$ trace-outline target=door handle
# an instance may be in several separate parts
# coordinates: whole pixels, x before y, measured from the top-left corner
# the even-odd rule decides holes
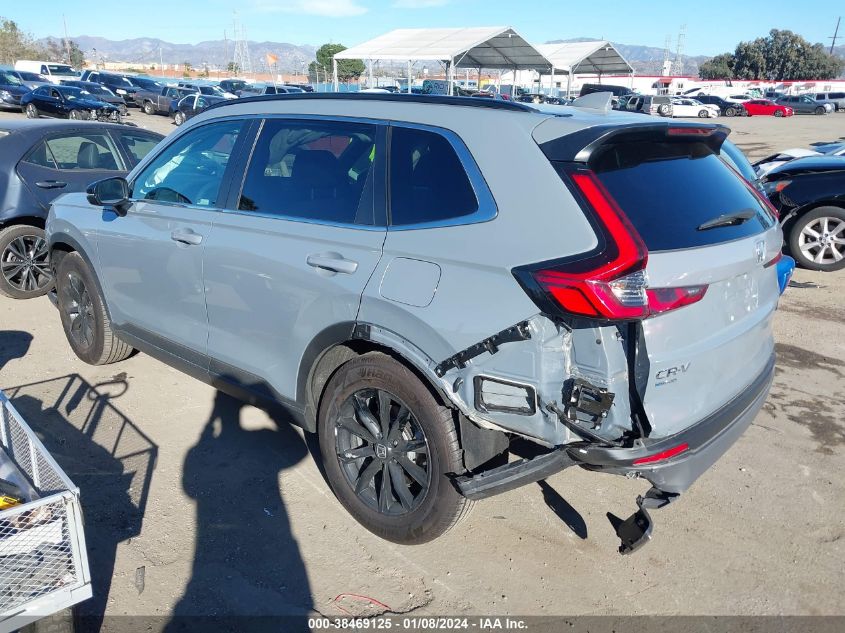
[[[68,183],[54,180],[46,180],[44,181],[39,181],[35,183],[37,187],[45,189],[57,189],[66,187]]]
[[[174,241],[190,245],[200,245],[203,239],[203,236],[195,232],[191,229],[185,229],[183,230],[174,230],[171,234],[171,239]]]
[[[324,253],[322,254],[312,254],[307,257],[306,262],[309,266],[319,269],[330,271],[335,273],[354,274],[358,267],[358,262],[344,258],[343,256],[337,253]]]

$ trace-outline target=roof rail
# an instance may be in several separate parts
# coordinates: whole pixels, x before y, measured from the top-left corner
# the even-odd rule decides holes
[[[449,105],[504,110],[518,112],[537,112],[526,104],[509,101],[485,98],[401,93],[286,93],[288,94],[263,95],[229,100],[209,106],[205,111],[242,103],[308,100],[335,100],[420,103],[435,105]]]

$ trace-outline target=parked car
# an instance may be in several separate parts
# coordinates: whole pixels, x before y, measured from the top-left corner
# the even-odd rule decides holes
[[[774,168],[797,158],[826,155],[833,156],[845,156],[845,143],[841,143],[813,144],[812,149],[802,148],[794,148],[782,151],[764,158],[753,165],[757,173],[761,176],[765,175]]]
[[[250,85],[247,81],[240,79],[224,79],[219,82],[219,87],[224,91],[239,96],[241,90],[242,90]]]
[[[845,92],[822,92],[809,95],[820,103],[829,103],[833,105],[835,111],[845,111]]]
[[[140,89],[136,94],[136,99],[145,113],[149,115],[158,114],[166,114],[171,117],[176,109],[174,102],[178,104],[178,101],[187,96],[198,93],[193,88],[183,88],[172,86],[164,86],[156,91],[151,91]]]
[[[717,118],[720,114],[720,108],[715,105],[704,104],[696,99],[686,98],[674,98],[671,100],[672,108],[672,117],[688,117],[690,116],[702,118]]]
[[[28,118],[37,118],[43,116],[81,120],[90,120],[120,122],[120,112],[118,107],[102,100],[80,88],[70,86],[49,84],[35,89],[25,94],[21,99],[21,107]]]
[[[742,104],[746,112],[747,116],[755,116],[759,115],[781,117],[794,115],[791,107],[774,102],[767,99],[753,99]]]
[[[0,68],[0,109],[7,110],[20,111],[21,105],[21,99],[29,90],[20,79],[17,74],[10,70]]]
[[[673,112],[672,97],[665,96],[645,95],[636,95],[627,101],[626,107],[627,111],[645,114],[671,117]]]
[[[18,60],[15,64],[14,69],[18,71],[24,71],[38,74],[45,78],[51,83],[59,83],[65,79],[76,79],[80,78],[79,73],[73,69],[70,65],[45,61],[23,60]]]
[[[823,271],[835,271],[845,268],[845,156],[815,156],[796,159],[775,167],[763,177],[763,185],[772,204],[779,211],[788,250],[801,267]]]
[[[116,106],[122,116],[127,116],[128,110],[124,98],[117,95],[103,85],[93,82],[74,80],[64,80],[61,85],[67,85],[79,88],[87,92],[95,97],[99,100]]]
[[[777,99],[775,103],[791,108],[794,113],[802,113],[820,115],[828,114],[834,111],[834,106],[829,102],[823,102],[817,101],[808,95],[799,95],[797,96],[784,96]]]
[[[83,192],[90,182],[110,176],[125,175],[164,137],[149,131],[110,124],[70,121],[17,119],[0,121],[0,170],[5,176],[6,183],[0,190],[0,294],[17,299],[31,298],[45,294],[53,284],[43,228],[49,206],[58,195],[68,192]]]
[[[724,98],[726,101],[736,103],[744,103],[751,100],[758,98],[754,95],[749,93],[735,93],[737,94],[732,94],[725,97]]]
[[[614,114],[596,126],[596,113],[572,107],[563,118],[516,102],[436,96],[329,94],[217,105],[165,140],[130,176],[99,181],[84,194],[69,194],[53,203],[47,227],[60,316],[69,344],[80,360],[96,365],[123,360],[136,347],[251,401],[284,408],[308,431],[317,433],[327,479],[341,503],[363,526],[386,539],[405,544],[426,542],[446,532],[468,509],[471,501],[545,478],[571,465],[651,481],[634,514],[615,527],[625,554],[646,543],[653,527],[648,511],[674,501],[735,442],[764,404],[774,373],[772,318],[780,294],[774,262],[781,252],[782,234],[765,201],[717,156],[726,127]],[[514,438],[536,443],[538,456],[502,465]],[[508,147],[508,168],[501,169],[502,146]]]
[[[286,85],[299,88],[304,92],[312,93],[316,91],[311,84],[305,83],[291,83]],[[390,92],[398,92],[398,87],[394,85],[389,86],[378,86],[384,88]]]
[[[125,77],[130,84],[135,87],[138,91],[158,91],[165,85],[158,81],[148,77],[133,75],[126,75]]]
[[[602,92],[611,92],[615,98],[630,94],[634,91],[631,88],[623,86],[617,85],[590,83],[584,83],[581,88],[579,96],[584,96],[591,93]]]
[[[303,93],[304,91],[300,88],[292,86],[269,84],[251,84],[240,91],[240,98],[265,95],[286,94]]]
[[[746,114],[744,106],[742,103],[730,102],[716,95],[706,95],[700,94],[694,98],[705,104],[717,106],[720,110],[720,114],[727,117],[742,116]]]
[[[174,123],[179,127],[189,119],[195,116],[212,105],[227,100],[225,97],[209,96],[198,93],[192,93],[182,98],[175,107],[173,114]]]
[[[187,82],[182,81],[177,85],[180,87],[192,90],[196,92],[207,96],[218,97],[229,99],[237,98],[237,95],[232,93],[227,92],[216,85],[199,83]]]
[[[22,84],[30,90],[45,84],[50,83],[46,77],[37,73],[27,71],[11,70],[10,72],[21,80]]]
[[[95,70],[87,70],[82,73],[81,80],[98,83],[104,86],[114,93],[122,97],[128,106],[136,106],[135,99],[135,95],[138,91],[137,87],[132,84],[126,76],[119,74],[111,73]]]

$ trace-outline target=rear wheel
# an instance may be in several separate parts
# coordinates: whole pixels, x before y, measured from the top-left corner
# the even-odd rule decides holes
[[[126,359],[134,349],[113,335],[108,315],[91,270],[81,256],[74,252],[66,255],[60,261],[57,272],[56,283],[60,316],[68,342],[76,355],[85,362],[92,365],[103,365]]]
[[[26,225],[16,225],[0,230],[0,294],[16,299],[31,299],[46,294],[52,286],[53,280],[48,259],[49,254],[44,231],[38,227]]]
[[[698,116],[700,118],[709,118],[710,114],[708,110],[704,109],[703,109],[699,111]]]
[[[789,236],[789,245],[791,254],[802,267],[821,271],[834,271],[845,268],[845,208],[828,206],[815,209],[798,218],[792,225]]]
[[[26,117],[32,119],[39,118],[40,114],[37,108],[33,103],[28,103],[25,109]]]
[[[822,115],[826,114],[827,110],[823,106],[819,106],[815,109],[814,113],[817,115]]]
[[[185,121],[186,120],[185,116],[181,111],[177,111],[174,116],[174,122],[177,126],[181,126]]]
[[[154,115],[155,113],[155,108],[152,103],[153,102],[147,101],[145,101],[143,105],[143,110],[145,114],[150,115]]]
[[[783,117],[783,113],[781,110],[777,110],[774,112],[774,116],[777,117]]]
[[[737,113],[735,109],[731,107],[727,107],[725,111],[725,115],[728,117],[732,117],[736,116]]]
[[[670,107],[666,104],[663,104],[658,107],[658,113],[662,116],[668,116],[670,111]]]
[[[461,452],[451,410],[440,405],[415,375],[403,365],[383,354],[369,354],[350,361],[341,367],[329,381],[322,398],[318,422],[319,441],[327,478],[336,496],[353,517],[367,529],[385,539],[402,544],[418,544],[433,540],[447,531],[469,510],[471,502],[459,494],[449,479],[449,474],[463,472]]]

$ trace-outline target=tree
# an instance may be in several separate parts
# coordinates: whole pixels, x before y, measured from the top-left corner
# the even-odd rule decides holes
[[[700,76],[705,79],[726,78],[780,81],[788,80],[829,79],[837,77],[842,71],[845,60],[829,54],[821,44],[811,44],[802,37],[790,31],[773,29],[767,37],[739,43],[733,53],[726,53],[715,57],[700,66]]]
[[[0,64],[13,65],[18,59],[38,59],[38,47],[32,37],[27,33],[20,30],[16,22],[0,17]]]
[[[237,74],[241,71],[239,65],[232,61],[227,64],[227,72],[235,74]]]
[[[733,55],[729,53],[725,53],[716,56],[705,62],[699,66],[699,74],[702,79],[714,80],[719,79],[730,79],[734,78],[733,71],[735,60]]]
[[[37,56],[50,61],[67,63],[73,67],[80,70],[84,65],[84,54],[75,41],[71,40],[55,40],[50,37],[42,48],[42,52]]]
[[[316,64],[322,72],[332,73],[332,62],[333,56],[347,48],[340,44],[325,44],[316,51]],[[356,60],[338,60],[337,63],[339,80],[346,81],[360,77],[365,72],[365,67],[363,61],[355,59]],[[309,65],[309,74],[311,71],[311,65]]]

